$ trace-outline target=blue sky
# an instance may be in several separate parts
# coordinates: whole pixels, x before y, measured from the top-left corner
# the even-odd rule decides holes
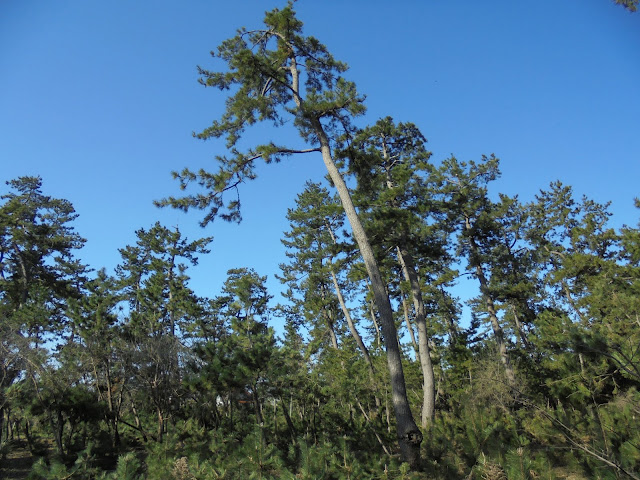
[[[320,156],[297,157],[287,163],[260,168],[260,177],[241,188],[244,221],[240,226],[217,221],[204,231],[197,226],[198,216],[154,208],[152,200],[179,193],[169,171],[214,166],[213,157],[224,152],[223,142],[193,140],[191,133],[206,128],[224,109],[224,94],[198,86],[196,67],[218,68],[208,53],[241,26],[260,27],[264,11],[286,3],[260,0],[216,1],[67,1],[3,0],[0,4],[0,181],[24,175],[42,175],[45,193],[70,200],[79,214],[75,229],[89,241],[79,256],[92,267],[112,269],[119,261],[118,249],[135,241],[134,231],[158,220],[169,226],[178,225],[187,237],[214,236],[211,253],[191,272],[193,288],[201,295],[216,296],[229,268],[250,266],[268,277],[272,294],[280,287],[274,276],[285,255],[279,239],[288,225],[284,216],[307,179],[321,180],[325,172]],[[527,200],[556,178],[573,187],[577,197],[583,194],[602,202],[611,200],[615,225],[638,223],[638,213],[633,207],[633,198],[640,195],[640,13],[634,15],[606,0],[472,1],[299,0],[295,5],[307,33],[318,37],[336,57],[352,66],[348,76],[367,97],[368,114],[360,124],[371,123],[384,116],[416,123],[428,139],[435,162],[453,154],[463,161],[494,153],[500,158],[503,176],[494,189]],[[293,132],[285,129],[272,131],[274,141],[298,140]]]

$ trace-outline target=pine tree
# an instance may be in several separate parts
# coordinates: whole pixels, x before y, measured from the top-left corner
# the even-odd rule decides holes
[[[496,256],[503,233],[497,220],[497,207],[489,198],[487,185],[500,175],[498,158],[484,156],[482,162],[460,162],[453,157],[444,161],[437,173],[437,179],[449,204],[449,220],[458,231],[458,239],[457,254],[465,256],[471,274],[478,280],[481,296],[480,301],[476,302],[477,312],[486,312],[493,331],[494,338],[500,359],[503,365],[507,380],[512,386],[515,382],[515,374],[508,346],[509,339],[505,334],[499,315],[498,297],[491,283],[494,270],[498,261]]]
[[[129,344],[129,368],[144,395],[150,399],[157,418],[157,440],[162,440],[165,431],[168,414],[179,407],[181,358],[185,353],[180,341],[190,322],[201,315],[200,302],[188,285],[187,262],[193,265],[197,264],[199,254],[207,253],[206,245],[212,240],[208,238],[191,241],[186,240],[177,229],[173,231],[157,223],[150,230],[141,229],[136,232],[138,239],[135,246],[128,246],[120,250],[123,261],[116,269],[123,299],[128,303],[129,309],[124,334]]]
[[[254,30],[240,29],[236,36],[222,43],[215,55],[228,65],[228,70],[221,72],[200,70],[204,85],[232,92],[227,99],[225,113],[208,128],[196,136],[202,139],[225,137],[231,156],[218,156],[219,172],[213,173],[202,170],[195,174],[187,169],[175,174],[184,190],[189,183],[197,182],[206,192],[178,198],[169,198],[157,203],[186,210],[193,208],[208,211],[201,223],[205,225],[218,216],[228,220],[240,220],[240,199],[236,197],[225,203],[225,194],[236,191],[241,182],[256,178],[255,164],[260,158],[270,163],[295,154],[320,152],[330,178],[336,188],[367,270],[384,334],[398,437],[403,457],[417,469],[420,462],[419,448],[422,436],[413,418],[408,399],[392,307],[371,245],[355,208],[348,188],[335,163],[332,151],[337,135],[351,130],[351,120],[364,112],[363,98],[358,94],[355,85],[341,76],[347,69],[345,64],[336,60],[317,39],[302,35],[302,22],[297,19],[291,3],[287,7],[266,13],[265,28]],[[276,125],[283,125],[290,118],[298,132],[312,148],[291,148],[273,143],[264,144],[244,152],[239,150],[238,141],[246,128],[258,122],[269,121]]]
[[[0,345],[0,418],[4,418],[6,388],[20,379],[22,386],[32,387],[33,399],[45,413],[45,417],[55,436],[56,446],[59,453],[64,451],[61,436],[63,423],[54,392],[63,387],[53,376],[54,370],[48,363],[50,353],[44,344],[45,340],[57,341],[53,336],[68,331],[65,312],[69,301],[80,297],[87,270],[73,255],[85,243],[70,224],[77,216],[70,202],[45,195],[42,191],[42,180],[38,177],[21,177],[6,183],[12,191],[0,197],[4,201],[0,208],[0,331],[3,339]],[[55,400],[46,403],[45,397]]]
[[[345,291],[349,290],[341,272],[345,271],[351,249],[338,236],[344,222],[342,208],[330,198],[328,191],[317,184],[308,182],[304,191],[296,200],[296,209],[290,209],[287,216],[291,224],[291,230],[285,233],[283,243],[288,249],[287,255],[291,260],[290,264],[280,266],[284,274],[282,280],[290,286],[288,299],[296,304],[295,290],[304,297],[300,308],[306,316],[317,310],[314,306],[319,305],[334,347],[338,348],[336,330],[334,318],[346,322],[349,331],[373,375],[373,366],[368,349],[357,329],[351,310],[346,304]]]
[[[85,378],[91,378],[98,402],[106,403],[108,412],[107,417],[112,437],[112,447],[117,448],[120,444],[120,419],[123,405],[127,376],[126,367],[123,357],[124,349],[117,311],[120,299],[115,278],[111,277],[103,269],[98,271],[96,277],[86,283],[84,295],[79,299],[70,302],[68,313],[71,324],[72,337],[66,346],[84,371]]]
[[[387,117],[360,131],[355,136],[346,135],[338,156],[348,161],[348,168],[357,180],[356,197],[368,213],[367,228],[384,250],[395,251],[404,279],[409,285],[418,333],[418,351],[423,377],[423,396],[422,425],[425,429],[435,414],[435,380],[429,344],[430,340],[426,320],[427,315],[421,275],[426,275],[433,281],[447,269],[443,264],[446,254],[443,243],[446,236],[435,221],[436,213],[432,196],[429,191],[428,177],[433,168],[428,162],[430,154],[425,148],[426,139],[415,125],[408,123],[395,124],[391,117]],[[418,258],[426,260],[420,266],[417,262]],[[410,324],[409,331],[413,333]]]
[[[638,7],[639,1],[637,0],[614,0],[616,4],[623,6],[623,7],[632,12],[636,12]]]
[[[64,328],[64,310],[66,299],[79,296],[86,269],[74,257],[74,251],[82,247],[85,240],[78,235],[70,224],[77,216],[70,202],[62,199],[55,199],[42,193],[42,180],[38,177],[23,177],[7,182],[13,191],[0,197],[4,202],[0,209],[0,287],[1,315],[11,320],[16,332],[37,341],[45,332],[58,331]],[[45,307],[46,313],[40,310]]]
[[[215,308],[210,314],[217,316],[216,325],[217,332],[211,340],[197,343],[196,352],[201,361],[199,375],[217,391],[218,395],[226,397],[230,418],[233,426],[232,408],[248,402],[252,403],[257,424],[264,424],[263,411],[264,396],[267,385],[271,358],[275,349],[275,338],[273,329],[268,326],[270,311],[268,303],[271,298],[265,286],[266,277],[260,277],[253,269],[240,268],[229,270],[221,295],[214,300]]]

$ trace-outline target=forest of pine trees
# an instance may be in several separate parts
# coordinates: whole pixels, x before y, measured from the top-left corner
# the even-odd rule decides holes
[[[218,171],[174,172],[184,195],[157,200],[157,206],[201,211],[203,227],[215,220],[241,221],[238,186],[256,177],[256,162],[276,163],[294,155],[326,164],[327,178],[309,180],[291,204],[282,241],[287,260],[275,274],[282,284],[283,302],[275,305],[264,274],[242,264],[241,252],[217,297],[203,298],[190,289],[189,272],[209,250],[213,238],[186,239],[178,228],[155,223],[136,230],[136,243],[119,248],[120,261],[113,273],[82,262],[83,234],[74,229],[75,209],[68,200],[48,196],[46,178],[27,176],[8,180],[0,198],[0,477],[20,479],[298,479],[343,478],[524,479],[640,479],[640,225],[612,228],[609,206],[580,196],[560,181],[541,186],[535,198],[523,199],[497,192],[494,181],[501,175],[498,157],[481,155],[476,161],[432,158],[418,125],[386,117],[367,127],[357,124],[366,107],[356,85],[343,76],[348,69],[315,38],[306,36],[291,4],[267,13],[262,29],[240,30],[215,51],[222,71],[200,70],[201,82],[225,98],[226,111],[196,137],[226,139],[227,153],[218,157]],[[272,142],[247,148],[243,134],[260,121],[270,125]],[[278,139],[284,129],[298,133],[302,146],[282,145]],[[15,468],[20,451],[29,468]]]

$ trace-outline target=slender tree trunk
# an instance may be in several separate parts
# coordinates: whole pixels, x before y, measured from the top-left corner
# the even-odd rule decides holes
[[[28,446],[31,453],[34,454],[35,447],[32,436],[31,435],[30,429],[29,427],[30,423],[28,419],[25,419],[25,427],[24,429],[25,433],[25,437],[27,441]]]
[[[53,416],[51,412],[48,412],[49,421],[54,434],[54,438],[56,445],[57,452],[60,456],[64,456],[63,435],[64,421],[63,416],[61,411],[57,411],[57,422],[55,421]]]
[[[499,323],[493,299],[487,291],[486,287],[487,283],[481,267],[477,264],[476,269],[476,275],[478,276],[481,286],[481,290],[485,298],[485,303],[489,316],[501,361],[504,367],[508,382],[512,385],[515,383],[515,376],[504,338],[504,333],[502,328]]]
[[[504,367],[507,379],[510,385],[514,385],[515,381],[515,376],[504,338],[504,333],[498,319],[493,299],[488,289],[488,283],[479,260],[478,247],[473,236],[470,236],[470,253],[471,265],[474,267],[476,275],[480,284],[480,290],[485,300],[486,309],[489,316],[501,361]],[[465,224],[467,231],[471,230],[471,226],[469,218],[465,218]]]
[[[397,426],[397,432],[402,458],[414,469],[421,469],[420,448],[422,435],[414,420],[407,397],[405,381],[397,335],[390,301],[376,260],[367,235],[361,223],[345,182],[334,161],[331,152],[330,141],[318,116],[309,115],[307,117],[320,145],[321,154],[329,175],[336,188],[346,215],[352,228],[353,236],[357,243],[369,277],[383,332],[392,389],[392,397]],[[299,74],[296,57],[292,47],[289,59],[289,68],[291,75],[291,88],[294,100],[298,108],[302,110],[302,99],[299,93]]]
[[[402,293],[402,304],[404,317],[407,328],[416,357],[419,358],[419,348],[415,338],[413,327],[410,320],[408,304],[406,298]]]
[[[328,264],[334,287],[341,309],[346,320],[350,331],[356,342],[369,368],[372,380],[373,380],[375,373],[372,361],[369,352],[356,328],[345,301],[334,269],[332,259],[328,258]],[[329,224],[325,222],[326,227],[334,244],[337,245],[337,241],[335,237],[334,233]]]
[[[531,345],[528,340],[524,327],[520,321],[517,311],[516,306],[511,305],[512,312],[514,316],[514,320],[517,331],[521,342],[522,342],[523,346],[526,350],[531,350]]]
[[[277,399],[274,397],[272,397],[273,401],[273,429],[275,441],[276,445],[277,444],[278,438],[278,431],[277,410]]]
[[[30,280],[25,264],[22,254],[17,244],[15,242],[12,244],[16,253],[16,257],[19,263],[21,272],[22,274],[21,278],[21,282],[23,285],[23,289],[21,293],[21,300],[19,304],[18,309],[19,309],[26,303],[28,295],[28,285]]]
[[[331,276],[339,303],[348,325],[349,330],[362,354],[369,368],[372,378],[374,374],[374,368],[369,352],[356,328],[352,318],[344,300],[336,275],[331,264]]]
[[[426,326],[426,317],[423,299],[418,276],[414,262],[412,257],[406,248],[401,247],[397,247],[398,256],[402,267],[405,278],[410,284],[415,314],[415,322],[418,328],[419,356],[424,383],[423,384],[423,405],[421,418],[422,426],[425,429],[433,419],[435,414],[435,380],[429,345],[429,339]]]
[[[120,412],[116,412],[114,399],[113,398],[113,387],[110,374],[109,367],[108,361],[105,366],[106,373],[107,389],[107,404],[109,412],[110,418],[110,422],[112,426],[113,431],[112,447],[118,447],[120,443],[120,439],[118,427],[119,413]]]
[[[387,360],[392,390],[392,400],[397,426],[397,432],[402,458],[414,469],[420,469],[420,445],[422,441],[422,435],[415,422],[409,405],[397,334],[391,306],[380,271],[367,235],[361,223],[344,180],[332,158],[329,141],[318,118],[312,118],[312,123],[320,141],[322,157],[331,179],[336,187],[348,220],[352,228],[352,233],[357,243],[369,277],[374,295],[374,299],[380,318],[387,355]]]
[[[385,394],[385,415],[387,426],[387,430],[390,434],[391,432],[390,410],[390,408],[389,410],[388,399],[388,392],[386,389]]]
[[[164,428],[164,420],[163,416],[162,411],[159,406],[156,405],[156,412],[158,421],[157,432],[157,440],[159,443],[162,442],[163,438]]]
[[[382,342],[381,341],[381,334],[378,323],[376,317],[373,302],[370,302],[369,309],[370,316],[376,332],[376,340],[378,347],[380,347]]]
[[[370,379],[372,385],[375,385],[375,370],[368,350],[355,326],[349,310],[347,307],[331,263],[330,264],[331,275],[339,302],[340,305],[348,325],[349,329],[357,344],[368,366]],[[379,398],[374,392],[374,400],[377,407],[379,407],[381,403]]]
[[[142,434],[143,440],[145,443],[148,441],[147,436],[143,428],[142,427],[140,419],[136,408],[132,398],[131,399],[132,412],[133,414],[136,427],[140,432]]]
[[[252,399],[254,404],[254,408],[256,413],[256,420],[259,425],[264,425],[264,420],[262,410],[258,393],[256,384],[252,385]]]
[[[172,345],[175,350],[171,355],[170,370],[179,383],[180,380],[179,355],[179,348],[176,348],[178,344],[176,333],[176,320],[175,307],[173,304],[173,284],[175,275],[174,271],[175,267],[175,254],[173,254],[170,259],[170,265],[168,275],[167,283],[169,294],[168,298],[169,320],[169,328],[170,338],[173,340]],[[175,250],[177,247],[177,236],[173,246]],[[176,233],[180,233],[179,232],[176,226]]]
[[[14,434],[17,433],[18,440],[20,440],[20,433],[18,420],[11,418],[11,409],[7,409],[7,436],[8,434],[7,440],[14,440]]]
[[[503,330],[499,323],[493,299],[489,294],[485,293],[485,299],[487,311],[489,315],[501,360],[504,366],[508,381],[513,385],[515,382],[515,376],[504,338]],[[481,272],[482,282],[486,287],[486,281]],[[482,272],[481,267],[477,266],[476,271]],[[486,288],[482,289],[486,292]]]
[[[281,396],[281,402],[280,400],[281,408],[282,412],[290,434],[292,442],[295,442],[296,432],[294,425],[291,419],[290,413],[285,405],[283,398]],[[291,408],[291,403],[290,406]]]
[[[458,332],[457,328],[456,321],[451,308],[447,304],[447,296],[442,285],[440,285],[439,288],[442,298],[443,303],[446,307],[446,315],[448,323],[448,327],[450,339],[450,344],[455,344],[458,337]]]
[[[327,326],[329,335],[331,340],[332,346],[337,351],[339,348],[337,337],[335,330],[335,319],[333,316],[333,312],[326,305],[326,289],[325,285],[321,285],[320,291],[322,299],[325,303],[325,306],[323,306],[323,313],[326,319]]]
[[[4,440],[9,441],[14,439],[14,428],[16,427],[15,423],[16,422],[12,420],[11,413],[11,409],[7,407],[6,412],[6,436]]]
[[[421,419],[422,428],[426,428],[435,415],[435,384],[434,375],[429,348],[429,339],[426,326],[426,314],[416,265],[406,245],[405,236],[407,232],[403,230],[400,243],[396,248],[405,279],[410,285],[412,298],[415,314],[415,321],[418,331],[418,352],[423,378],[423,405]],[[388,190],[396,187],[391,175],[391,167],[386,169],[386,183]],[[386,141],[383,141],[383,157],[386,163],[390,161]],[[396,208],[402,208],[396,198],[390,202]]]
[[[381,446],[384,451],[386,455],[391,455],[391,453],[385,445],[383,441],[373,425],[372,424],[371,419],[357,397],[355,397],[357,404],[367,423],[367,425],[375,435],[378,442]]]

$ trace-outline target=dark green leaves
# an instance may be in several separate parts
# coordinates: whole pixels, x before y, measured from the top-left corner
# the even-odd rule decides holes
[[[219,216],[227,221],[241,221],[238,185],[255,178],[254,162],[260,158],[268,163],[296,153],[319,151],[318,127],[320,126],[333,138],[351,129],[351,118],[364,113],[363,97],[358,94],[354,84],[341,76],[347,69],[346,65],[336,60],[317,39],[302,35],[302,21],[297,19],[291,3],[287,7],[266,12],[264,27],[256,30],[240,29],[235,36],[222,42],[213,56],[223,64],[223,70],[218,71],[199,68],[200,83],[208,87],[214,87],[228,94],[224,113],[207,128],[194,136],[199,139],[224,138],[229,154],[215,157],[219,168],[214,174],[207,168],[196,172],[187,169],[172,174],[180,183],[181,191],[194,182],[200,187],[201,192],[180,197],[171,197],[155,202],[159,206],[170,206],[186,211],[193,208],[206,211],[201,225],[205,226]],[[291,121],[310,148],[291,148],[271,142],[241,151],[239,142],[249,127],[267,121],[278,127]]]
[[[623,6],[623,7],[632,12],[636,12],[638,7],[639,1],[640,0],[614,0],[616,4]]]

